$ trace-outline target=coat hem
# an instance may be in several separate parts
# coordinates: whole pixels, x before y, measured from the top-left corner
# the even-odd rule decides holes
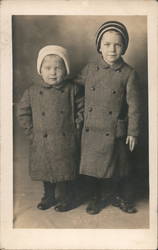
[[[118,174],[116,174],[112,173],[108,175],[107,173],[106,176],[99,176],[95,174],[82,171],[79,173],[82,175],[84,175],[97,178],[99,179],[103,179],[118,178],[125,177],[129,175],[129,172],[127,172],[123,174],[124,173]]]
[[[100,179],[105,179],[112,178],[112,174],[108,176],[108,174],[105,178],[105,176],[99,176],[95,174],[82,171],[81,170],[80,174],[89,176],[94,177]]]
[[[48,177],[50,178],[38,177],[33,177],[31,176],[32,181],[47,181],[53,183],[61,182],[66,181],[72,181],[76,179],[77,179],[77,175],[72,177],[66,176],[67,177],[63,176],[57,178],[51,177],[53,178]]]

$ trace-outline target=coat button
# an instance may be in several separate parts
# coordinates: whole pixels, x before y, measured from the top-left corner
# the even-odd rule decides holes
[[[96,70],[98,71],[99,70],[99,66],[96,66]]]
[[[116,69],[116,72],[121,72],[121,70],[120,69]]]
[[[59,112],[62,114],[65,112],[62,110]]]
[[[111,135],[107,132],[106,135],[107,136]]]
[[[114,90],[111,92],[114,94],[116,94],[116,91]]]
[[[43,91],[40,91],[39,94],[42,95],[43,93]]]
[[[91,107],[89,107],[88,111],[91,112],[92,112],[93,108]]]
[[[42,136],[45,138],[47,138],[48,134],[46,133]]]
[[[112,111],[109,111],[110,116],[112,113]]]
[[[45,116],[45,112],[42,112],[42,116]]]
[[[89,132],[89,128],[88,127],[84,129],[86,130],[84,131]]]
[[[65,132],[63,132],[62,135],[65,136],[66,136]]]
[[[95,91],[95,87],[91,87],[91,90],[94,91]]]

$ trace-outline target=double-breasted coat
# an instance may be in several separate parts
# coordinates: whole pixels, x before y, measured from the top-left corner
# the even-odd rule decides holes
[[[61,84],[59,88],[52,87],[42,82],[37,84],[34,84],[24,92],[24,94],[18,105],[17,116],[20,124],[24,129],[26,135],[28,135],[31,140],[30,151],[30,174],[33,180],[38,180],[54,182],[72,180],[75,178],[78,173],[78,147],[77,136],[79,127],[82,121],[83,103],[83,94],[80,86],[79,86],[67,80]],[[78,129],[76,128],[78,123]]]
[[[137,74],[133,68],[124,62],[122,58],[111,67],[101,57],[94,62],[89,63],[83,70],[76,80],[80,84],[85,85],[85,104],[84,125],[82,135],[82,147],[80,169],[81,174],[87,175],[99,178],[110,178],[116,176],[124,176],[128,174],[130,169],[129,154],[129,149],[125,142],[127,135],[132,136],[139,136],[140,105],[139,94],[139,90],[140,92]]]

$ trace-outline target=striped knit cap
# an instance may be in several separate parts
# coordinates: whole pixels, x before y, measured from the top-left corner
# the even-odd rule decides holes
[[[115,21],[109,21],[104,23],[103,23],[98,30],[96,34],[96,42],[97,50],[100,54],[100,46],[102,37],[104,33],[110,30],[112,30],[116,31],[120,33],[123,39],[124,43],[124,49],[123,54],[124,54],[128,46],[129,38],[128,33],[126,28],[122,23]]]

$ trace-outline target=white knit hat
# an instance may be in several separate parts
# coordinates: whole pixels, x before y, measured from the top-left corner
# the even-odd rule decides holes
[[[42,62],[45,57],[46,56],[52,54],[58,55],[60,57],[64,60],[65,65],[67,73],[67,75],[70,74],[70,66],[68,54],[66,49],[60,46],[53,45],[49,45],[44,47],[39,51],[37,61],[37,70],[39,74],[41,74],[40,69],[41,71],[41,66]]]

